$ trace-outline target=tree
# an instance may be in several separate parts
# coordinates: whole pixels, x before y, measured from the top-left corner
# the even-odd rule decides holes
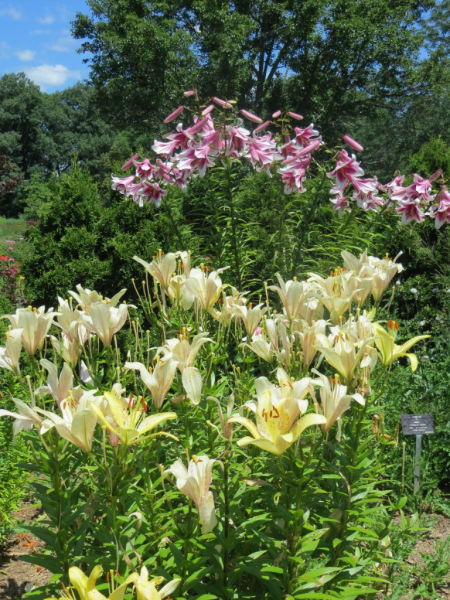
[[[14,197],[12,193],[15,188],[20,185],[21,179],[17,165],[11,163],[6,155],[0,155],[0,203],[2,214],[8,214],[14,210]]]
[[[91,78],[102,104],[115,121],[158,133],[158,125],[169,109],[179,103],[183,90],[196,86],[204,96],[220,94],[269,115],[273,109],[286,107],[305,112],[308,117],[319,120],[323,129],[335,130],[343,119],[354,113],[368,112],[382,100],[403,92],[424,40],[424,32],[420,25],[425,11],[434,5],[433,0],[361,0],[354,2],[339,0],[178,0],[169,3],[141,0],[88,0],[92,15],[77,14],[72,33],[77,39],[87,38],[79,52],[91,52]]]
[[[111,126],[106,124],[100,117],[93,101],[93,91],[91,87],[80,83],[66,90],[52,94],[44,93],[22,73],[5,75],[0,78],[0,154],[8,154],[11,161],[17,165],[23,183],[2,200],[1,215],[17,216],[21,202],[27,194],[26,187],[33,174],[44,181],[54,174],[59,176],[69,168],[75,157],[78,163],[88,168],[97,181],[106,175],[104,155],[108,153],[114,143],[115,134]]]

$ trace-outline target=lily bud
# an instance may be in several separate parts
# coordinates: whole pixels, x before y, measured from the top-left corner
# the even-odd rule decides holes
[[[242,109],[241,108],[240,113],[245,117],[251,121],[254,122],[258,123],[262,123],[263,122],[261,118],[253,114],[246,110]]]
[[[292,118],[298,120],[302,120],[303,118],[303,116],[297,113],[290,111],[288,111],[287,114]]]
[[[211,99],[217,104],[223,108],[232,108],[232,105],[228,102],[217,97],[212,97]]]
[[[270,123],[270,121],[267,121],[263,123],[256,128],[255,129],[253,133],[258,133],[264,130]]]
[[[344,134],[343,138],[343,142],[344,141],[353,149],[357,151],[363,151],[364,149],[359,143],[349,136]]]
[[[164,123],[166,124],[175,120],[181,113],[185,107],[182,105],[181,105],[169,115],[164,119]]]

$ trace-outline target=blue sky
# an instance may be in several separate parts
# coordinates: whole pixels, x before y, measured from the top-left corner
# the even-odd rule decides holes
[[[88,76],[89,69],[82,61],[83,56],[75,53],[80,44],[79,40],[74,40],[70,33],[70,22],[74,19],[77,12],[89,13],[85,0],[68,0],[60,2],[56,0],[16,0],[12,3],[8,0],[0,0],[0,76],[6,73],[22,71],[44,91],[49,93],[69,87]]]

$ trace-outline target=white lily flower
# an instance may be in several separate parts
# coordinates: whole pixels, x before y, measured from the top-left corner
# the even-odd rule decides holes
[[[34,391],[36,395],[50,394],[54,399],[58,405],[69,396],[69,394],[73,387],[73,377],[72,370],[66,362],[63,366],[59,378],[56,365],[46,359],[42,359],[40,363],[48,372],[46,386],[41,386]]]
[[[10,371],[16,375],[20,375],[20,366],[19,364],[22,347],[22,335],[23,331],[20,327],[15,329],[12,329],[6,332],[6,336],[5,347],[0,347],[0,368],[4,368]]]
[[[200,349],[205,343],[212,342],[213,340],[207,337],[208,332],[204,332],[194,336],[191,343],[187,339],[180,336],[180,339],[175,338],[166,340],[166,344],[157,350],[164,352],[164,361],[171,360],[175,361],[181,373],[182,373],[186,367],[193,367],[195,360]]]
[[[97,335],[105,346],[110,346],[114,336],[124,325],[128,316],[128,307],[136,308],[132,305],[120,304],[118,308],[114,307],[111,303],[99,302],[95,302],[90,305],[90,314],[86,314],[82,315],[82,320],[86,328],[91,332]]]
[[[237,320],[242,320],[243,323],[248,336],[252,336],[259,325],[263,316],[267,311],[267,307],[262,308],[263,304],[259,304],[253,308],[251,304],[247,305],[235,306],[235,316]]]
[[[194,456],[187,469],[180,458],[165,473],[171,473],[175,476],[178,489],[187,496],[193,500],[199,513],[200,520],[202,525],[202,533],[206,534],[212,531],[217,523],[215,512],[214,500],[213,493],[209,490],[212,480],[212,469],[216,460],[211,460],[205,455]]]
[[[82,317],[82,311],[72,308],[72,303],[59,297],[58,298],[59,306],[57,318],[57,322],[61,329],[71,341],[76,340],[83,346],[89,337],[89,333],[82,323],[81,319]]]
[[[92,448],[93,437],[97,421],[97,415],[93,408],[94,395],[98,390],[84,391],[79,388],[77,390],[73,390],[71,395],[61,402],[59,406],[62,416],[58,415],[46,410],[35,408],[38,413],[43,415],[47,418],[42,424],[41,431],[55,427],[61,437],[69,441],[86,452],[90,452]]]
[[[190,308],[195,300],[197,309],[210,310],[220,297],[223,291],[227,286],[223,284],[219,274],[229,267],[225,267],[216,271],[212,271],[208,273],[200,268],[193,268],[190,273],[190,277],[186,280],[184,296],[184,306],[186,310]]]
[[[309,298],[315,294],[311,286],[308,282],[300,282],[295,279],[285,282],[277,272],[276,276],[280,286],[269,286],[269,289],[277,292],[283,305],[286,317],[290,321],[301,316],[305,308]]]
[[[43,347],[45,338],[53,322],[54,317],[58,314],[51,307],[47,312],[44,305],[37,309],[30,307],[17,309],[15,315],[4,315],[0,318],[8,318],[14,329],[22,328],[22,334],[21,338],[26,351],[30,355],[34,355],[37,350]]]
[[[202,378],[199,370],[195,367],[186,367],[183,372],[182,376],[182,380],[183,386],[186,392],[188,399],[191,400],[192,405],[198,405],[201,400],[202,382]]]
[[[19,413],[15,413],[4,409],[0,409],[0,416],[8,416],[14,418],[15,420],[13,427],[14,436],[16,436],[19,431],[23,430],[31,430],[34,424],[39,430],[44,420],[37,413],[34,406],[30,406],[19,399],[13,398],[13,400]]]
[[[123,289],[115,295],[111,299],[107,298],[102,298],[104,297],[94,290],[92,292],[91,290],[82,288],[82,286],[78,284],[76,287],[78,294],[72,291],[68,291],[75,299],[80,307],[90,315],[91,309],[91,305],[102,301],[114,307],[116,306],[121,298],[125,293],[127,289]]]
[[[158,281],[162,288],[167,292],[169,287],[170,282],[176,271],[176,253],[169,253],[165,255],[160,251],[159,251],[156,259],[149,263],[142,259],[133,255],[133,259],[145,267],[145,268],[154,279]]]
[[[365,405],[365,399],[361,394],[357,393],[351,395],[347,394],[347,386],[340,384],[338,376],[332,380],[315,370],[312,371],[319,376],[319,380],[315,381],[319,386],[319,390],[321,401],[319,408],[320,412],[324,415],[327,421],[320,426],[324,432],[328,431],[337,420],[338,425],[337,442],[341,440],[342,417],[343,413],[349,408],[352,399],[361,405]]]
[[[155,408],[159,409],[164,402],[166,395],[172,384],[177,366],[177,362],[170,360],[159,360],[153,370],[149,371],[143,363],[135,362],[126,362],[124,366],[128,369],[133,369],[139,371],[143,382],[151,394]]]

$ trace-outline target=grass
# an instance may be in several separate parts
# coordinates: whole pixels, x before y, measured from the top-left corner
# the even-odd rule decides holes
[[[27,226],[25,221],[21,219],[7,219],[3,217],[0,217],[0,238],[5,238],[15,240],[22,237],[25,231]]]

